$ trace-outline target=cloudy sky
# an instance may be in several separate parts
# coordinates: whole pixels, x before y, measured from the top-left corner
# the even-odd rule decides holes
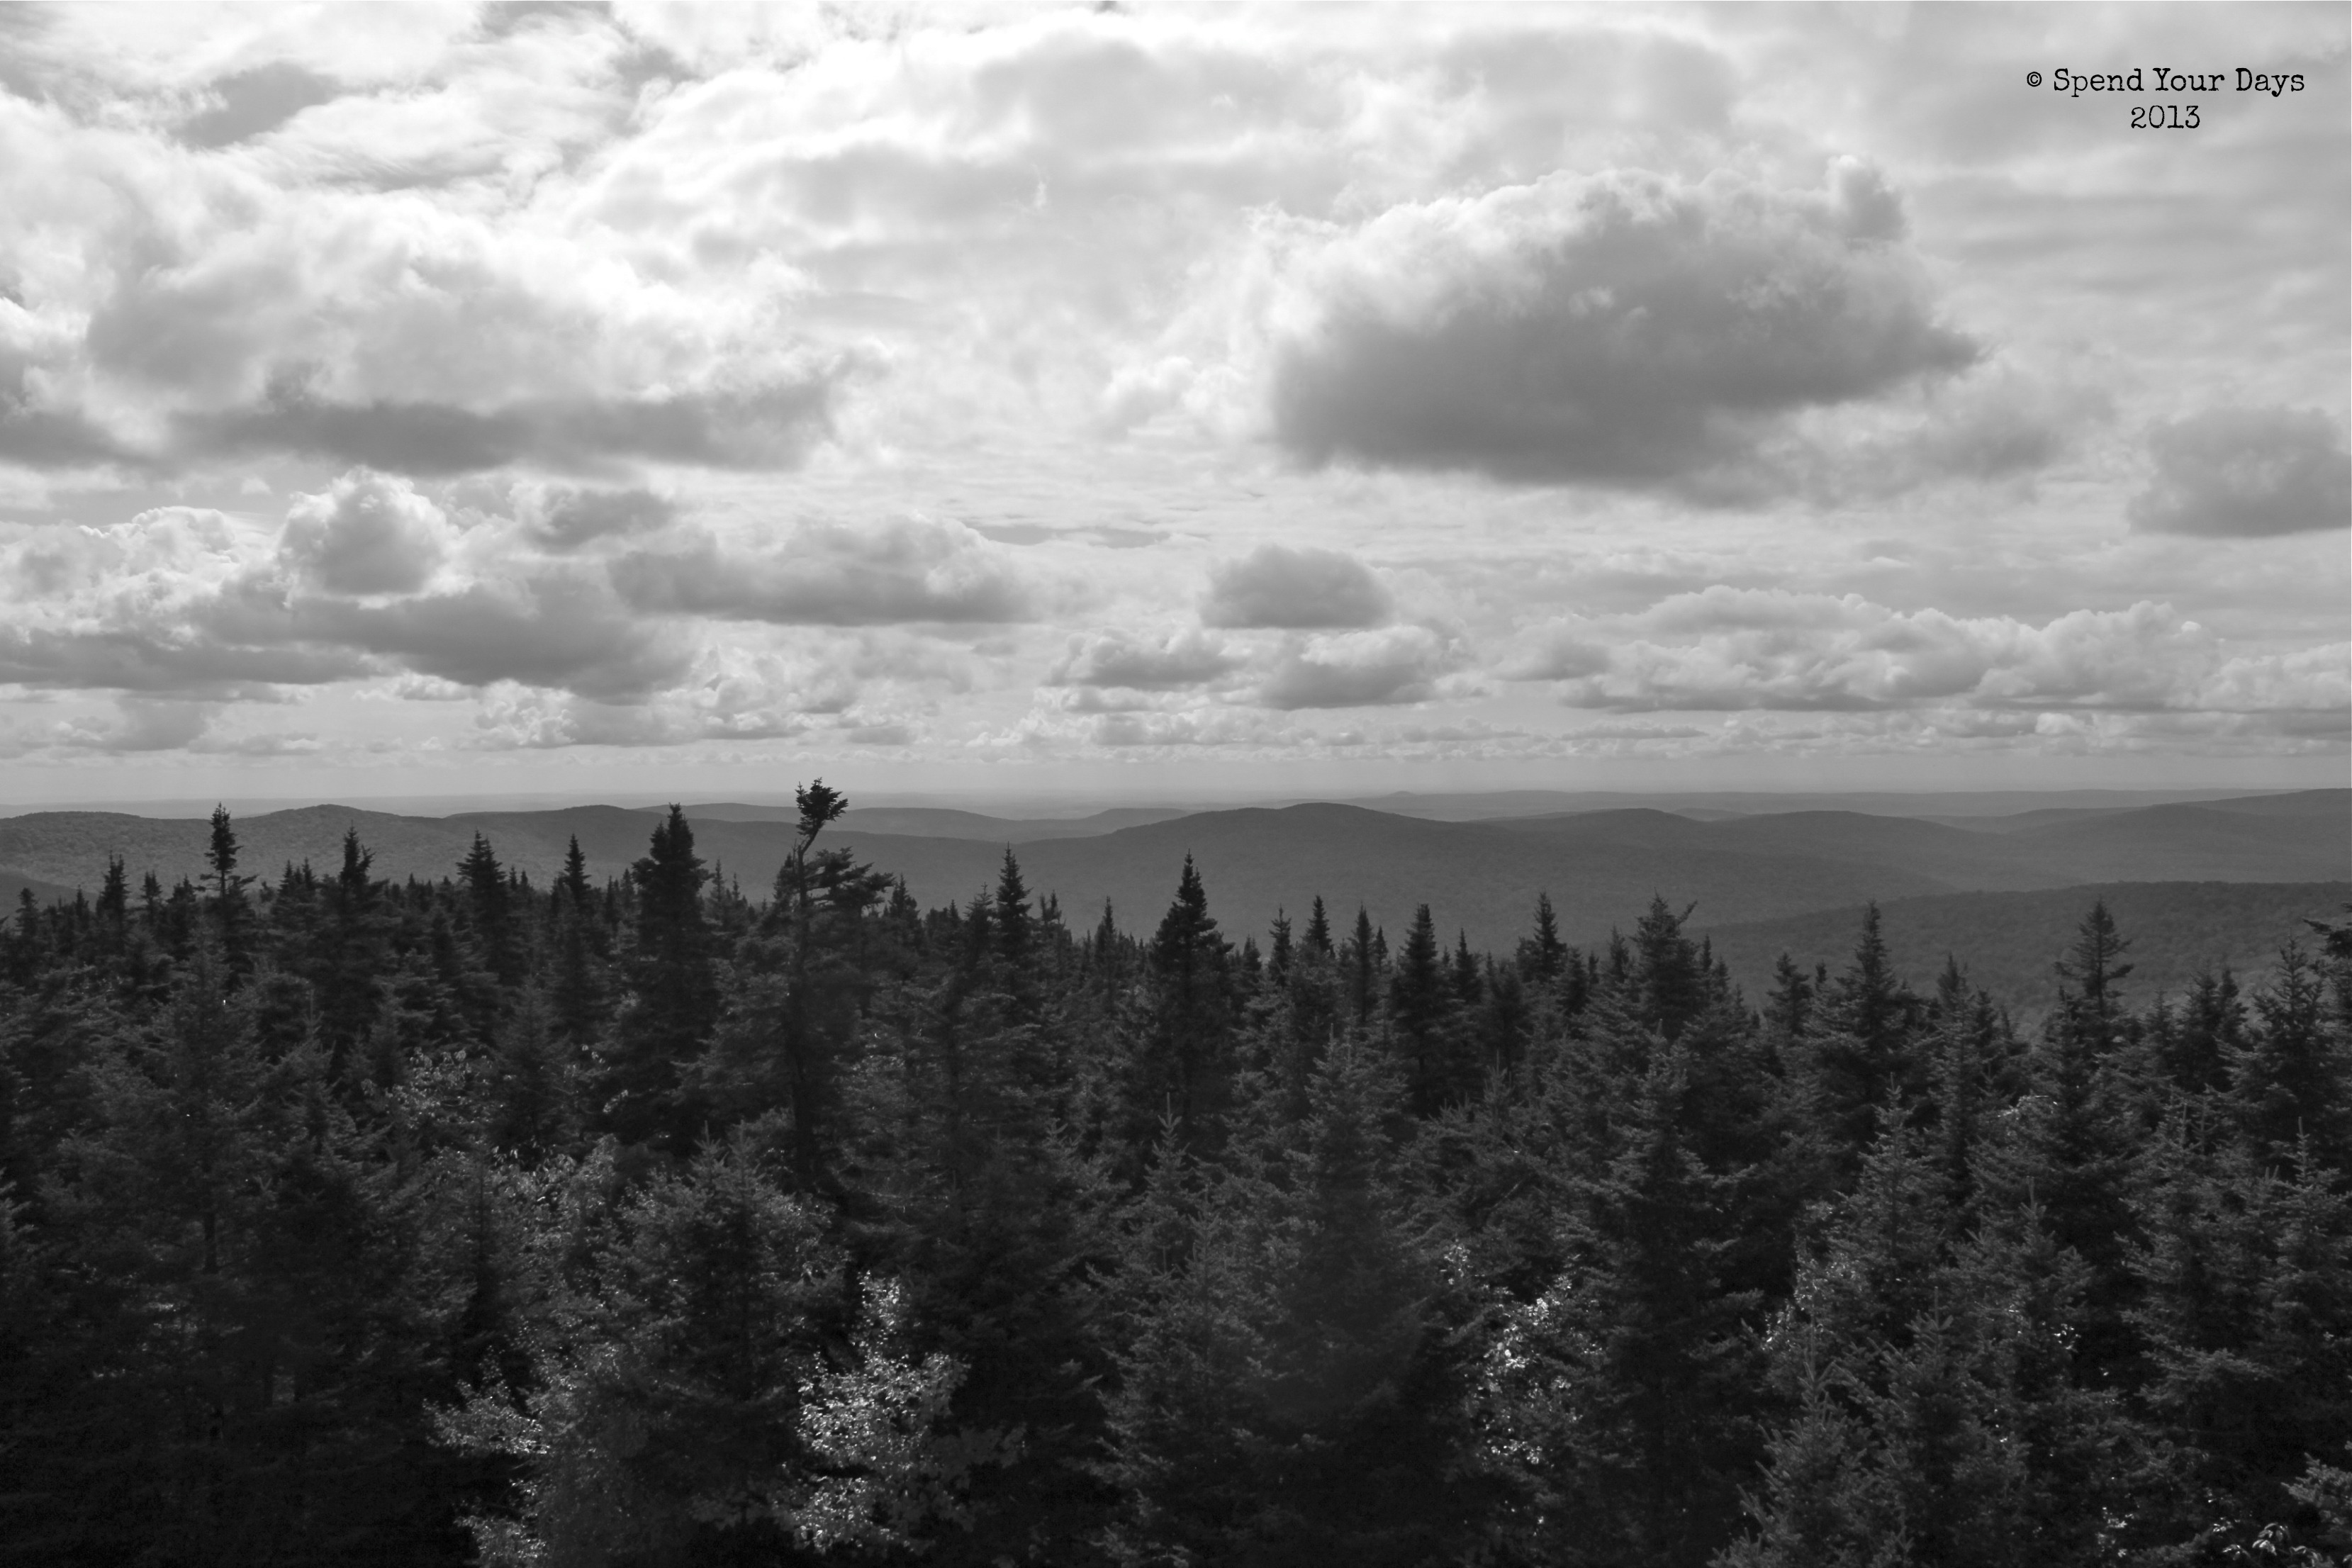
[[[0,804],[170,796],[777,791],[817,772],[863,792],[1362,793],[1374,788],[2343,784],[2347,773],[2352,143],[2345,6],[844,8],[408,5],[0,7]],[[2141,91],[2060,93],[2055,73],[2137,68]],[[2194,104],[2198,128],[2132,129],[2137,109]]]

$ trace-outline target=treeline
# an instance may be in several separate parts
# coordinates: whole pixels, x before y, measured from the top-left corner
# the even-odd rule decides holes
[[[1237,944],[1216,926],[1191,864],[1148,931],[1032,899],[1009,850],[997,886],[934,911],[821,839],[845,802],[820,784],[801,792],[798,849],[762,899],[712,879],[674,809],[627,878],[593,886],[576,850],[552,888],[532,888],[480,839],[450,879],[389,884],[353,835],[338,868],[242,872],[233,822],[215,814],[209,876],[167,889],[112,864],[96,900],[22,905],[0,948],[0,1554],[19,1563],[968,1564],[1979,1565],[2341,1562],[2352,1545],[2352,923],[2317,931],[2253,987],[2220,973],[2175,999],[2134,996],[2125,936],[2095,907],[2051,975],[2054,1007],[2026,1038],[1954,963],[1928,995],[1893,978],[1873,915],[1840,972],[1790,965],[1753,1007],[1664,901],[1598,952],[1563,944],[1545,901],[1513,952],[1478,955],[1419,918],[1399,937],[1309,908]]]

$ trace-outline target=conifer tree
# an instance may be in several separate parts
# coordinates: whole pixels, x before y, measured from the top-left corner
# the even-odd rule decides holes
[[[104,951],[110,956],[119,955],[127,939],[129,914],[127,877],[120,855],[110,854],[97,909],[97,914]]]
[[[1360,1025],[1368,1016],[1378,999],[1377,979],[1382,969],[1382,953],[1376,950],[1377,937],[1367,910],[1360,904],[1354,929],[1339,958],[1349,981],[1349,994],[1353,1016]]]
[[[2150,1042],[2154,1068],[2173,1085],[2190,1093],[2223,1090],[2228,1085],[2232,1063],[2246,1046],[2247,1012],[2236,977],[2225,963],[2218,973],[2200,973],[2178,1009],[2161,1008],[2151,1017]]]
[[[210,910],[218,933],[224,967],[230,984],[236,984],[252,966],[253,913],[245,891],[254,879],[236,874],[239,847],[230,816],[224,806],[217,805],[211,817],[206,860],[211,874],[213,899]]]
[[[472,922],[486,964],[502,985],[512,985],[520,979],[524,960],[510,900],[508,879],[487,838],[477,831],[468,852],[458,867],[466,889]]]
[[[2085,1387],[2112,1387],[2137,1350],[2126,1316],[2135,1289],[2126,1260],[2138,1240],[2134,1208],[2142,1139],[2134,1116],[2127,1024],[2118,983],[2129,967],[2117,962],[2124,944],[2103,904],[2095,904],[2058,973],[2067,984],[2023,1063],[2026,1093],[1972,1168],[1990,1200],[2017,1211],[2032,1206],[2054,1246],[2070,1249],[2086,1265],[2077,1357]]]
[[[850,1281],[812,1205],[784,1193],[749,1134],[698,1152],[681,1171],[660,1171],[623,1205],[609,1237],[594,1249],[574,1321],[530,1345],[531,1387],[517,1391],[489,1381],[444,1421],[447,1438],[474,1452],[508,1458],[520,1475],[509,1510],[471,1522],[485,1563],[774,1562],[836,1547],[882,1549],[902,1544],[907,1531],[956,1512],[962,1477],[993,1445],[940,1441],[934,1430],[961,1373],[946,1357],[914,1355],[903,1343],[898,1290],[887,1280]],[[865,1310],[845,1322],[845,1302],[862,1299]]]
[[[1390,977],[1388,1001],[1402,1060],[1408,1103],[1416,1117],[1431,1118],[1448,1101],[1475,1091],[1478,1067],[1451,977],[1437,944],[1429,906],[1419,905],[1410,933]]]
[[[1838,1180],[1851,1176],[1889,1109],[1903,1115],[1925,1088],[1923,1066],[1913,1047],[1912,1036],[1920,1009],[1918,1000],[1896,978],[1882,934],[1878,910],[1871,904],[1849,966],[1805,1003],[1791,996],[1783,1009],[1802,1009],[1806,1023],[1784,1058],[1801,1107],[1799,1119],[1811,1130],[1826,1169]]]
[[[2322,1160],[2339,1170],[2352,1168],[2352,1040],[2331,1027],[2325,973],[2297,941],[2283,949],[2271,979],[2255,992],[2256,1027],[2230,1058],[2230,1093],[2245,1136],[2274,1160],[2296,1159],[2303,1139]]]
[[[1269,948],[1267,961],[1268,978],[1277,986],[1287,983],[1294,958],[1294,941],[1291,922],[1284,910],[1278,908],[1269,933]]]
[[[575,834],[569,838],[564,866],[551,892],[554,930],[554,951],[549,998],[551,1026],[559,1036],[579,1047],[593,1041],[611,1016],[611,988],[608,981],[602,903],[589,879],[584,855]]]
[[[1733,1537],[1743,1481],[1761,1446],[1750,1321],[1761,1305],[1753,1294],[1728,1288],[1724,1275],[1734,1240],[1726,1221],[1747,1173],[1710,1172],[1691,1150],[1679,1123],[1690,1068],[1685,1048],[1658,1041],[1614,1110],[1612,1142],[1591,1174],[1578,1181],[1564,1221],[1569,1265],[1534,1302],[1505,1308],[1479,1401],[1507,1472],[1534,1502],[1519,1529],[1518,1549],[1527,1560],[1564,1564],[1702,1562]]]
[[[1559,934],[1557,918],[1548,892],[1538,892],[1534,929],[1530,937],[1521,941],[1516,956],[1522,975],[1544,984],[1557,980],[1565,967],[1569,951]]]
[[[1198,873],[1187,855],[1175,895],[1147,951],[1152,995],[1151,1024],[1137,1068],[1136,1103],[1146,1114],[1171,1113],[1188,1148],[1202,1148],[1213,1140],[1227,1087],[1233,1014],[1230,944],[1220,935]]]
[[[625,1142],[678,1142],[686,1137],[691,1114],[677,1102],[680,1070],[700,1049],[717,1018],[719,994],[700,894],[709,875],[693,851],[693,835],[680,807],[674,805],[652,835],[650,853],[635,863],[631,879],[636,897],[635,944],[629,962],[630,1003],[623,1012],[599,1089],[604,1123]]]

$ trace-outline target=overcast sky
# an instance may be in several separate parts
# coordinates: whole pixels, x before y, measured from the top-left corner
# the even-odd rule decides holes
[[[2347,769],[2352,142],[2344,5],[2298,6],[904,8],[503,6],[0,6],[0,804],[196,795],[777,791],[818,772],[863,792],[1362,793],[1372,788],[2344,784]],[[2054,73],[2137,68],[2143,90],[2065,95]],[[2134,109],[2195,104],[2198,129],[2131,129]],[[2157,68],[2212,78],[2158,89]]]

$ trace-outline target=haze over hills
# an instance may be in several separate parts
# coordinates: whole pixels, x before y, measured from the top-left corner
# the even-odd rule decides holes
[[[1590,943],[1633,922],[1655,894],[1712,929],[1957,892],[2023,892],[2118,882],[2321,883],[2352,879],[2352,791],[2309,791],[2218,802],[2041,811],[2009,829],[1842,810],[1794,810],[1706,819],[1643,806],[1453,822],[1331,804],[1200,812],[1116,827],[1117,814],[1031,823],[927,807],[854,809],[824,839],[898,877],[926,906],[964,900],[995,882],[1006,845],[1015,844],[1030,888],[1056,896],[1073,925],[1092,925],[1108,899],[1124,929],[1150,930],[1168,903],[1185,854],[1194,856],[1216,916],[1232,936],[1262,935],[1279,909],[1301,921],[1318,893],[1337,922],[1350,921],[1359,904],[1393,934],[1425,900],[1447,938],[1465,931],[1475,947],[1506,949],[1526,931],[1538,893],[1549,894],[1569,940]],[[651,823],[646,810],[604,805],[417,818],[325,805],[237,819],[244,868],[269,879],[289,861],[331,871],[347,828],[356,828],[381,877],[448,877],[479,831],[505,862],[546,886],[575,834],[596,878],[617,876],[646,851]],[[121,854],[135,879],[152,867],[166,883],[202,874],[206,824],[97,813],[46,813],[0,820],[0,869],[47,888],[96,887],[109,853]],[[692,811],[698,853],[755,897],[766,892],[792,844],[794,827],[782,807],[720,807]],[[952,834],[883,830],[936,825],[959,828]]]
[[[37,902],[47,903],[60,900],[71,901],[77,891],[74,888],[11,871],[0,870],[0,900],[13,909],[25,892],[30,891]]]
[[[2179,998],[2205,973],[2229,966],[2249,994],[2270,973],[2280,947],[2291,939],[2316,947],[2306,920],[2341,918],[2352,899],[2352,881],[2318,883],[2123,882],[2029,892],[1976,892],[1895,900],[1881,904],[1881,930],[1895,972],[1924,994],[1930,994],[1948,955],[1958,955],[1970,985],[1982,987],[2022,1021],[2053,1006],[2059,982],[2052,965],[2073,942],[2077,925],[2095,901],[2104,900],[2129,945],[2124,958],[2133,966],[2121,989],[2129,1004],[2141,1006],[2159,994]],[[1809,972],[1821,963],[1835,974],[1849,962],[1863,926],[1863,909],[1812,911],[1766,921],[1698,929],[1753,1005],[1766,994],[1781,953]]]
[[[1882,816],[1997,819],[2024,812],[2044,810],[2120,810],[2168,803],[2209,801],[2224,797],[2259,799],[2282,791],[2256,794],[2228,788],[2165,790],[2089,789],[1898,792],[1653,791],[1641,793],[1590,791],[1515,790],[1455,794],[1398,792],[1374,796],[1349,797],[1340,803],[1391,814],[1445,820],[1477,820],[1644,807],[1708,817],[1832,809]]]
[[[1192,816],[1192,808],[1174,806],[1116,807],[1073,817],[1015,818],[957,809],[919,806],[851,807],[839,820],[838,829],[908,836],[965,838],[1015,844],[1058,837],[1093,837],[1129,826]],[[796,806],[715,803],[684,807],[692,821],[794,823],[798,817]],[[658,814],[667,807],[640,808]]]

